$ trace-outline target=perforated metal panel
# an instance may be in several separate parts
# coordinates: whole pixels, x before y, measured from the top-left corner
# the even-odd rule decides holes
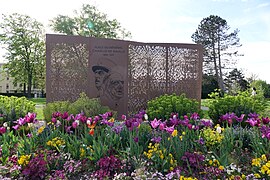
[[[146,104],[148,100],[166,93],[169,94],[174,93],[179,94],[184,93],[190,98],[196,99],[200,102],[201,90],[202,62],[202,50],[201,46],[193,44],[142,43],[129,41],[105,39],[76,36],[54,35],[46,35],[46,52],[47,66],[46,89],[47,102],[66,100],[74,101],[78,98],[80,93],[84,92],[91,98],[98,97],[103,105],[107,105],[112,109],[117,111],[121,115],[135,112],[146,108]]]

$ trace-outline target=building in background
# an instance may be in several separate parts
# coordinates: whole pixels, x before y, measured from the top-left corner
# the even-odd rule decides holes
[[[14,78],[10,77],[9,76],[5,71],[4,72],[3,65],[6,63],[0,63],[0,94],[23,94],[23,83],[19,83],[16,85],[15,86],[13,82]],[[32,88],[32,93],[34,97],[42,97],[42,91],[41,89],[37,89],[34,85]],[[44,92],[43,93],[44,95]]]
[[[0,93],[23,93],[23,85],[20,83],[16,85],[13,84],[13,79],[12,77],[8,77],[10,76],[4,71],[3,67],[4,63],[0,63]]]

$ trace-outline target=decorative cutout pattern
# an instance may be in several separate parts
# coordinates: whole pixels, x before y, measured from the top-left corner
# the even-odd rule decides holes
[[[200,85],[201,68],[198,49],[184,48],[179,45],[153,45],[143,44],[135,45],[131,44],[129,47],[129,67],[128,69],[129,73],[128,96],[129,94],[128,103],[128,107],[129,111],[137,111],[142,109],[146,109],[147,105],[146,102],[149,100],[166,93],[169,94],[174,93],[178,94],[185,93],[188,97],[200,100]]]
[[[59,43],[51,45],[51,67],[46,70],[50,71],[50,75],[49,80],[51,84],[50,101],[68,100],[72,101],[78,98],[81,92],[86,92],[87,88],[88,72],[87,70],[88,66],[88,60],[89,54],[85,44],[72,44]]]
[[[67,100],[72,101],[76,100],[81,92],[85,92],[90,97],[98,97],[97,82],[94,78],[93,67],[95,61],[99,64],[105,63],[104,56],[111,56],[116,63],[115,66],[106,65],[110,68],[118,68],[113,75],[117,75],[116,72],[121,73],[123,77],[123,82],[121,90],[125,91],[120,93],[120,88],[115,89],[116,95],[121,95],[121,101],[116,101],[122,104],[117,104],[118,110],[127,114],[135,113],[147,107],[147,101],[161,95],[175,93],[179,95],[185,93],[187,97],[196,99],[200,101],[201,91],[202,61],[202,51],[201,46],[190,44],[169,44],[147,43],[141,43],[128,41],[112,40],[75,36],[47,35],[46,48],[47,67],[46,84],[47,102],[60,101]],[[126,61],[129,66],[126,70],[123,65]],[[110,103],[105,100],[105,105],[109,106],[115,103]],[[93,57],[93,52],[99,52]],[[122,52],[128,52],[123,56]],[[116,52],[115,48],[118,48]]]

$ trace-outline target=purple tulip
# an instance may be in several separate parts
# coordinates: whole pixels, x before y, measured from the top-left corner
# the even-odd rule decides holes
[[[244,122],[247,122],[251,125],[249,126],[253,126],[252,127],[257,125],[257,120],[255,119],[251,119],[253,118],[247,120]]]
[[[74,129],[77,128],[78,124],[75,120],[72,124],[72,126]]]
[[[113,112],[106,112],[108,113],[108,117],[112,117],[113,116]]]
[[[61,112],[54,112],[52,115],[53,118],[57,118],[62,116]]]
[[[193,125],[192,124],[188,124],[187,126],[189,130],[191,130]]]
[[[154,129],[158,127],[159,126],[161,121],[156,119],[156,118],[152,121],[151,122],[152,129],[153,127]]]
[[[57,121],[57,120],[54,116],[51,120],[51,122],[55,124]]]
[[[263,124],[269,124],[270,120],[268,117],[264,118],[263,116],[262,119]]]
[[[197,142],[202,145],[206,143],[205,142],[203,138],[200,138],[200,139],[195,142]]]
[[[126,115],[122,115],[121,119],[124,120],[126,120]]]
[[[23,125],[26,123],[25,118],[19,118],[17,121],[18,125],[22,126]]]
[[[262,134],[262,138],[268,138],[266,139],[270,140],[270,128],[264,125],[263,125],[260,130]]]
[[[95,116],[94,119],[95,122],[98,122],[100,118],[98,117],[100,116]]]
[[[200,118],[198,113],[194,112],[191,116],[191,119],[196,120],[198,120]]]
[[[155,143],[160,143],[162,139],[159,135],[158,137],[155,137],[150,140]]]
[[[36,114],[34,113],[28,113],[25,117],[25,121],[28,123],[32,123],[36,122]]]
[[[208,127],[212,127],[213,123],[210,119],[203,119],[200,121],[203,126]]]
[[[69,117],[68,112],[64,112],[61,117],[63,118],[61,119],[67,119]]]
[[[259,114],[254,113],[250,113],[249,112],[248,117],[257,119],[259,116]]]
[[[113,127],[112,129],[116,134],[120,134],[121,130],[122,132],[123,127],[122,123],[121,125]]]
[[[235,118],[238,123],[239,121],[239,123],[243,121],[245,114],[243,114],[239,117],[235,116],[237,117]]]
[[[187,119],[183,119],[185,120],[180,120],[179,123],[180,124],[184,126],[187,126],[189,124],[189,120]]]
[[[166,125],[166,124],[161,122],[159,125],[159,128],[161,131],[165,129]]]
[[[21,125],[16,124],[18,125],[16,125],[12,127],[14,130],[18,130],[20,126]]]
[[[99,117],[100,115],[102,119],[107,119],[109,117],[108,112],[107,112],[103,114],[99,114]]]
[[[138,143],[139,139],[138,137],[134,137],[134,142]]]
[[[163,128],[170,134],[172,134],[172,133],[174,130],[174,126],[172,126],[170,127]]]
[[[65,129],[67,133],[71,133],[71,130],[72,126],[65,126]]]
[[[70,114],[66,120],[69,121],[74,119],[74,115],[72,113],[71,116]]]
[[[6,132],[6,128],[4,127],[0,127],[0,134],[4,134]]]
[[[178,113],[171,113],[172,120],[173,119],[178,119],[179,115],[178,117]]]

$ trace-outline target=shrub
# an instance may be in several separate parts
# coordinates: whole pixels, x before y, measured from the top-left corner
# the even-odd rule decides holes
[[[179,117],[183,116],[184,115],[189,115],[195,112],[198,112],[202,116],[202,112],[199,106],[199,102],[195,101],[197,100],[190,99],[185,96],[185,94],[183,94],[179,96],[175,94],[169,95],[165,94],[149,101],[147,105],[147,113],[149,117],[150,120],[156,118],[164,120],[170,118],[172,112],[174,113],[178,113]]]
[[[52,114],[52,113],[56,112],[60,112],[62,113],[67,112],[70,114],[78,114],[82,112],[83,112],[85,116],[89,116],[88,117],[97,115],[102,114],[106,112],[111,111],[108,106],[102,106],[100,103],[99,99],[95,98],[90,99],[85,93],[81,93],[79,98],[74,102],[73,103],[68,101],[58,101],[50,103],[47,104],[43,111],[44,113],[44,117],[47,122],[51,120]]]
[[[88,117],[97,115],[102,114],[103,114],[106,112],[112,111],[106,106],[102,106],[98,98],[94,98],[90,99],[85,93],[81,93],[79,98],[73,103],[69,106],[69,114],[78,114],[82,112],[84,113],[84,115]]]
[[[220,117],[222,115],[233,112],[239,117],[243,114],[249,115],[247,114],[251,113],[255,113],[254,112],[258,113],[262,112],[266,108],[265,103],[265,102],[261,97],[251,96],[249,92],[245,91],[246,92],[240,92],[238,95],[234,96],[225,94],[222,98],[219,94],[219,92],[214,92],[210,94],[211,99],[212,98],[209,102],[209,109],[208,113],[209,117],[213,120],[214,124],[217,124]]]
[[[66,101],[58,101],[50,103],[49,103],[44,107],[43,111],[45,120],[48,122],[51,121],[52,115],[52,113],[57,112],[62,112],[60,113],[68,112],[70,104],[70,102]]]
[[[4,121],[11,122],[15,121],[21,117],[23,117],[29,112],[34,112],[35,108],[35,104],[31,101],[27,100],[26,97],[20,97],[20,98],[13,96],[9,97],[0,95],[0,113],[2,117],[1,119]],[[1,121],[0,119],[0,123],[1,125]]]

